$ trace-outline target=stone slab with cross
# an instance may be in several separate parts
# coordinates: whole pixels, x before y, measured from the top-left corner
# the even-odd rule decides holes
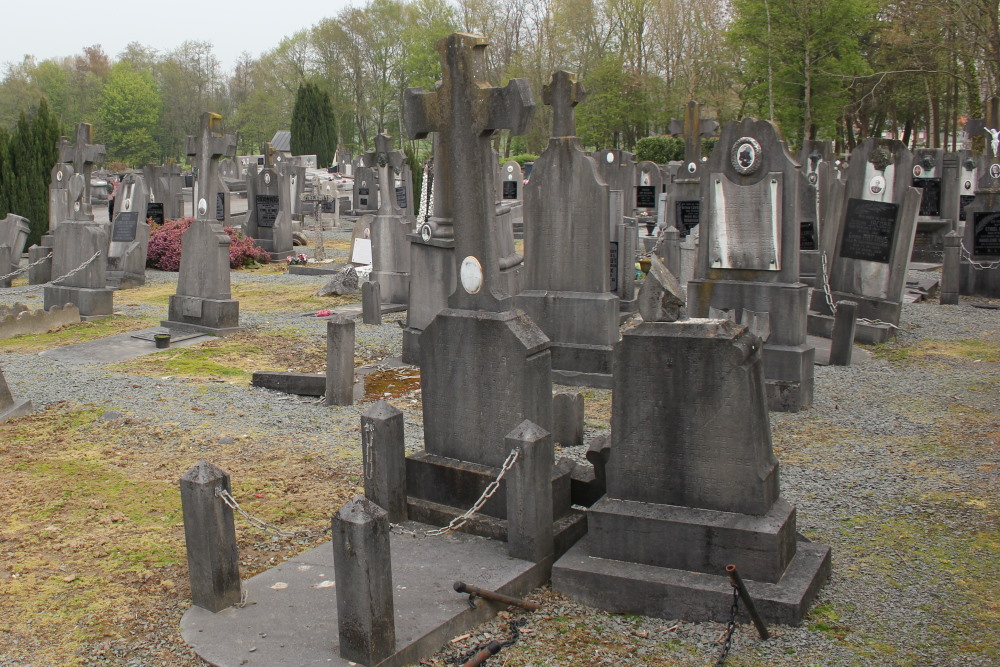
[[[276,165],[274,158],[274,151],[270,142],[263,145],[264,165],[259,171],[252,164],[248,179],[248,212],[245,225],[246,233],[268,252],[272,260],[282,260],[293,252],[293,242],[292,225],[288,197],[288,188],[282,173],[288,175],[287,170]]]
[[[181,194],[181,174],[180,165],[175,163],[168,163],[163,165],[149,164],[142,169],[149,195],[147,211],[157,224],[162,224],[167,220],[175,220],[181,218],[183,201]]]
[[[78,123],[76,127],[75,144],[70,144],[65,137],[61,137],[57,145],[60,162],[71,163],[76,174],[83,175],[83,190],[80,197],[73,206],[72,219],[77,220],[94,220],[91,205],[91,175],[95,164],[103,163],[106,153],[105,146],[98,144],[93,144],[93,129],[91,123]]]
[[[147,220],[148,192],[143,176],[131,173],[123,178],[116,201],[116,209],[114,219],[111,225],[110,240],[107,257],[107,286],[114,288],[129,288],[141,286],[145,283],[145,272],[150,230]]]
[[[380,285],[380,299],[383,304],[406,304],[409,298],[410,246],[407,236],[412,230],[412,221],[397,204],[395,182],[397,171],[402,169],[407,161],[402,151],[392,149],[392,138],[382,131],[375,137],[375,150],[364,154],[363,159],[365,167],[376,171],[378,190],[378,211],[371,223],[370,230],[371,246],[372,280]]]

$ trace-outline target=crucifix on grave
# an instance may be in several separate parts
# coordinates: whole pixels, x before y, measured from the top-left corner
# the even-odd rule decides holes
[[[685,113],[683,121],[671,119],[669,127],[670,133],[674,136],[682,135],[685,143],[685,168],[691,175],[695,174],[701,161],[701,138],[712,136],[719,130],[719,125],[716,119],[702,119],[700,113],[701,105],[695,101],[689,101],[685,106]]]
[[[542,93],[543,103],[552,107],[553,118],[552,137],[558,137],[576,136],[575,106],[586,99],[588,93],[582,83],[578,82],[574,73],[564,70],[558,70],[552,74],[550,83],[543,86]]]
[[[436,131],[436,168],[439,178],[435,194],[441,205],[442,217],[453,223],[459,284],[447,303],[451,308],[492,311],[504,311],[510,309],[511,297],[504,286],[501,274],[512,262],[520,263],[520,255],[501,257],[499,240],[495,232],[494,158],[491,145],[491,135],[497,129],[509,129],[516,135],[527,131],[534,105],[526,79],[512,79],[504,89],[486,83],[485,49],[488,41],[482,36],[456,33],[436,43],[442,62],[442,81],[433,93],[419,88],[407,88],[404,98],[404,115],[410,139],[420,139]]]
[[[193,201],[195,202],[195,218],[200,219],[208,219],[209,202],[216,202],[218,193],[218,161],[224,157],[231,157],[235,155],[236,141],[232,135],[223,135],[221,125],[222,115],[211,112],[206,112],[202,114],[200,134],[196,137],[188,136],[186,142],[186,155],[193,157],[197,171]]]
[[[402,151],[392,149],[391,137],[383,131],[375,137],[375,151],[366,152],[363,156],[364,166],[370,168],[377,169],[377,174],[379,189],[379,205],[377,215],[398,215],[403,212],[395,205],[396,201],[394,185],[396,171],[401,170],[406,160]]]
[[[88,123],[78,123],[76,129],[76,143],[71,145],[65,137],[60,137],[57,145],[60,162],[72,162],[75,173],[83,175],[83,188],[79,208],[74,207],[72,218],[76,220],[94,220],[91,205],[91,176],[94,164],[103,162],[106,154],[105,147],[99,144],[92,144],[92,125]]]

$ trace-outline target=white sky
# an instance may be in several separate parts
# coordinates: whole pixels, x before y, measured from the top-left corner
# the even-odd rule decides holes
[[[240,0],[225,2],[198,0],[182,0],[174,2],[120,2],[88,3],[84,0],[45,0],[38,2],[3,1],[3,37],[0,41],[0,65],[20,63],[26,54],[35,56],[37,61],[80,54],[84,48],[98,43],[113,60],[131,42],[135,41],[163,53],[188,40],[211,42],[224,71],[231,70],[238,56],[245,50],[255,58],[298,30],[311,28],[323,18],[335,16],[345,5],[362,4],[362,0],[276,0]]]

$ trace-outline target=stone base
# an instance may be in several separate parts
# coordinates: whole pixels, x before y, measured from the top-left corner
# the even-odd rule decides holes
[[[288,372],[254,371],[252,375],[251,384],[253,386],[296,395],[320,397],[326,394],[326,373],[306,373]]]
[[[161,322],[161,326],[180,326],[220,336],[228,335],[241,330],[239,323],[239,301],[231,299],[210,299],[176,294],[169,297],[168,319]]]
[[[379,283],[380,299],[383,304],[406,304],[409,299],[409,274],[397,272],[379,271],[373,271],[369,280]]]
[[[420,350],[419,339],[422,332],[421,330],[408,327],[403,330],[402,349],[402,361],[407,364],[420,366]]]
[[[588,534],[555,563],[552,574],[552,587],[580,602],[615,613],[639,614],[666,619],[724,622],[728,620],[733,596],[731,584],[726,574],[708,574],[601,558],[593,555],[590,550],[591,538]],[[757,582],[744,577],[744,581],[759,613],[766,622],[790,625],[800,625],[809,606],[822,586],[829,577],[831,568],[830,550],[827,546],[799,541],[795,555],[778,583]],[[744,624],[749,621],[743,604],[738,617]]]
[[[613,385],[613,374],[585,373],[552,369],[552,383],[567,386],[582,386],[606,389],[611,389]]]
[[[895,336],[895,329],[887,324],[871,324],[858,322],[856,325],[854,342],[865,344],[882,344]],[[826,338],[832,338],[834,316],[811,312],[808,315],[808,331],[810,335]]]
[[[343,264],[331,263],[320,265],[289,265],[287,271],[289,275],[308,275],[312,276],[319,275],[325,276],[340,273],[344,266]]]
[[[14,401],[13,404],[6,407],[0,407],[0,421],[1,421],[26,415],[34,411],[33,403],[29,400],[22,400],[20,401]]]
[[[81,318],[107,317],[113,314],[113,306],[114,290],[106,288],[89,288],[48,285],[43,288],[44,309],[48,311],[51,307],[72,304],[77,306]]]
[[[835,304],[843,300],[848,300],[857,303],[857,318],[890,323],[897,326],[901,315],[902,304],[898,302],[835,291],[830,292]],[[833,314],[827,303],[825,293],[821,289],[813,291],[809,305],[810,316],[815,313],[832,317]],[[815,335],[823,335],[816,332],[810,323],[808,333]],[[859,331],[862,325],[858,323]],[[860,342],[866,342],[860,340],[856,338]]]
[[[960,269],[959,293],[963,295],[981,296],[991,298],[1000,298],[1000,268],[986,269],[979,269],[970,264],[962,262]],[[988,264],[995,260],[995,258],[976,260]]]
[[[819,251],[812,251],[802,250],[800,253],[800,269],[799,282],[812,287],[817,287],[817,277],[822,271],[821,259]]]
[[[30,285],[37,285],[49,282],[52,278],[51,272],[52,262],[51,257],[49,260],[32,267],[28,271],[28,281]],[[40,245],[31,246],[28,250],[29,264],[33,264],[53,251],[52,245],[54,241],[54,237],[50,235],[46,235],[41,238]]]
[[[762,357],[764,370],[766,395],[769,411],[794,412],[810,407],[813,401],[815,350],[811,345],[786,346],[765,344]]]

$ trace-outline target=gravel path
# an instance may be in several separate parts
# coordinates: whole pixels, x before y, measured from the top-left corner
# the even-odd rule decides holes
[[[905,306],[898,340],[870,362],[846,368],[816,367],[814,408],[795,414],[771,414],[775,448],[781,463],[782,495],[797,506],[799,532],[833,548],[833,575],[808,622],[801,628],[776,628],[773,639],[760,643],[748,625],[738,628],[729,664],[904,664],[967,665],[1000,664],[995,632],[1000,615],[990,587],[978,582],[1000,563],[997,486],[1000,414],[1000,312],[971,306],[985,300],[964,298],[961,306],[941,307],[935,301]],[[61,401],[100,404],[130,416],[227,438],[279,433],[311,435],[300,446],[356,452],[359,417],[368,404],[329,409],[314,401],[244,386],[122,375],[97,364],[67,364],[33,354],[0,353],[0,365],[15,395],[32,399],[38,408]],[[707,664],[717,655],[722,624],[667,621],[604,614],[543,590],[536,593],[545,609],[528,615],[527,635],[505,652],[513,664],[606,665]],[[292,328],[321,340],[326,323],[294,313],[243,313],[240,324],[264,331]],[[358,348],[400,354],[401,334],[397,315],[380,326],[357,325]],[[405,412],[408,447],[420,446],[421,417],[415,397],[396,404]],[[461,652],[490,635],[507,633],[505,619],[482,626],[453,652]],[[323,283],[321,278],[274,274],[265,278],[279,292],[282,284]],[[153,306],[128,305],[124,292],[117,305],[125,313],[162,316]],[[0,303],[12,303],[40,290],[16,288],[0,291]],[[148,271],[148,284],[176,281],[176,274]],[[932,356],[918,356],[912,348],[928,350],[931,341],[948,350]],[[261,276],[236,272],[232,282],[263,280]],[[607,392],[587,391],[590,399],[607,398]],[[589,425],[590,434],[607,426]]]

